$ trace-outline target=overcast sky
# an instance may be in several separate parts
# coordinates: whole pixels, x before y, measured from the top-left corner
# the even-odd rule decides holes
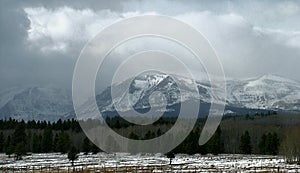
[[[276,74],[300,81],[300,1],[221,1],[170,1],[162,0],[140,1],[104,1],[90,0],[85,1],[69,0],[64,1],[59,0],[49,1],[30,0],[26,2],[22,2],[10,0],[0,0],[0,89],[6,88],[18,85],[57,85],[70,88],[71,84],[73,69],[80,52],[85,43],[105,27],[118,20],[142,14],[159,14],[171,16],[183,21],[193,26],[206,37],[215,49],[223,65],[226,76],[234,78],[246,78],[260,76],[266,74]]]

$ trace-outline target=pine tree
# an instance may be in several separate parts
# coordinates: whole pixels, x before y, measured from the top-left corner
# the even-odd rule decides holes
[[[49,127],[45,129],[43,134],[42,143],[42,151],[46,153],[50,152],[51,150],[52,152],[53,142],[53,134],[51,128],[49,128]]]
[[[26,143],[26,137],[25,128],[25,124],[22,122],[20,122],[17,126],[13,134],[13,144],[15,147],[18,143],[22,143],[22,141],[25,145]]]
[[[41,142],[39,136],[35,133],[33,134],[32,143],[32,152],[35,153],[40,153],[41,151]]]
[[[70,143],[70,139],[68,134],[63,132],[62,131],[59,135],[59,136],[57,144],[57,151],[61,152],[63,155],[63,153],[67,153],[67,152],[69,149]]]
[[[78,153],[79,153],[75,146],[72,146],[68,153],[68,158],[71,162],[73,167],[74,164],[74,162],[78,157]]]
[[[199,146],[198,142],[199,141],[194,139],[198,139],[200,135],[198,127],[197,129],[191,132],[182,143],[173,150],[172,151],[172,152],[177,153],[184,153],[192,155],[197,153],[206,154],[206,149],[204,149],[204,146]],[[172,138],[171,136],[170,139]]]
[[[27,132],[26,147],[26,151],[33,151],[31,150],[32,148],[32,134],[31,130],[28,130]]]
[[[18,160],[22,159],[22,155],[26,154],[26,141],[27,141],[25,129],[25,123],[26,122],[22,121],[17,126],[13,134],[13,144],[14,150],[13,150],[16,155],[16,159]]]
[[[171,166],[172,161],[175,157],[175,154],[172,152],[168,152],[166,155],[168,159],[169,157],[169,163]]]
[[[273,133],[269,133],[267,134],[266,145],[266,154],[273,155],[277,155],[278,153],[279,144],[279,140],[277,134],[275,133],[271,134]]]
[[[186,153],[191,155],[194,154],[201,152],[203,152],[203,150],[201,150],[201,148],[198,143],[198,142],[199,141],[194,139],[198,139],[200,135],[199,133],[199,129],[194,130],[196,131],[190,133],[184,142],[184,147],[183,151],[185,152],[186,150]]]
[[[14,150],[13,144],[10,136],[8,136],[5,144],[5,154],[9,156],[8,157],[12,156],[10,155],[13,154]]]
[[[273,138],[271,133],[269,133],[265,136],[267,136],[266,139],[266,145],[265,146],[266,150],[266,154],[271,155],[272,153],[272,144],[273,146],[272,142],[272,138]]]
[[[98,146],[93,143],[92,142],[91,150],[92,154],[96,154],[101,151]]]
[[[259,149],[261,154],[266,154],[267,153],[266,148],[267,136],[264,134],[263,134],[260,140],[259,145]]]
[[[91,150],[91,146],[90,141],[86,136],[83,141],[82,148],[82,150],[86,156]]]
[[[272,155],[277,155],[278,153],[280,143],[279,140],[277,133],[274,132],[272,136],[272,148],[271,148],[273,152],[272,151]]]
[[[120,122],[119,119],[117,119],[114,127],[117,129],[120,129],[122,127]]]
[[[56,133],[54,138],[53,145],[53,150],[56,152],[58,152],[57,147],[58,149],[58,143],[59,137],[58,133]]]
[[[158,137],[162,135],[161,129],[159,128],[156,133],[157,138]]]
[[[131,132],[129,136],[130,139],[138,140],[139,138],[140,137],[136,134],[132,132]]]
[[[248,131],[247,131],[241,136],[240,143],[240,150],[242,154],[251,154],[252,149],[251,144],[251,139]]]
[[[276,155],[278,154],[279,146],[279,139],[277,135],[277,133],[269,133],[266,135],[267,134],[263,134],[263,136],[261,138],[259,145],[260,152],[261,154]]]
[[[221,135],[222,131],[221,133],[221,129],[222,128],[218,127],[215,133],[212,137],[208,142],[207,145],[209,152],[215,155],[219,154],[223,152],[224,152],[224,142],[222,140]]]
[[[1,154],[4,150],[4,141],[5,141],[3,132],[0,132],[0,152]]]
[[[14,152],[15,154],[16,160],[21,160],[23,155],[27,153],[26,152],[25,143],[23,142],[19,142],[21,143],[17,143],[17,146],[16,144]]]
[[[148,130],[143,139],[145,140],[154,138],[155,136],[155,134],[149,130]]]

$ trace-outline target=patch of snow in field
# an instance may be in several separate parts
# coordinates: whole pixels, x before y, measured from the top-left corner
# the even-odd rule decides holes
[[[300,170],[300,165],[292,165],[286,164],[283,157],[279,156],[269,156],[247,155],[236,155],[230,154],[216,156],[210,155],[203,156],[198,154],[190,156],[191,155],[178,154],[172,162],[172,168],[179,170],[198,170],[215,171],[222,170],[230,171],[243,170],[243,172],[247,172],[269,170],[277,171],[278,167],[282,171],[288,172]],[[91,168],[99,167],[100,168],[107,167],[107,168],[136,166],[145,167],[168,166],[169,162],[168,158],[161,154],[142,154],[132,155],[125,153],[110,154],[104,153],[100,153],[96,155],[85,155],[81,152],[78,159],[75,162],[76,167]],[[66,154],[54,153],[48,154],[34,154],[24,157],[23,160],[16,161],[12,158],[8,158],[5,154],[0,154],[0,168],[18,168],[25,167],[30,168],[37,167],[51,167],[55,168],[66,169],[71,166]]]

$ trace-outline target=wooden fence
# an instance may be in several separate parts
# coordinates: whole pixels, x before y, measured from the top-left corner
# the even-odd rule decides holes
[[[234,172],[238,173],[242,172],[246,172],[275,173],[282,173],[291,171],[300,173],[300,169],[296,168],[292,168],[270,167],[256,167],[234,168],[230,167],[218,168],[211,167],[207,168],[201,168],[196,166],[184,165],[177,165],[173,166],[167,165],[153,165],[149,166],[127,166],[105,167],[96,166],[92,167],[86,166],[62,167],[49,166],[43,167],[44,166],[36,167],[38,166],[18,167],[0,167],[0,172],[7,173],[131,173],[129,172],[138,173],[148,173],[177,172],[188,172],[192,173],[209,172],[213,173],[214,172],[226,172],[230,173]]]

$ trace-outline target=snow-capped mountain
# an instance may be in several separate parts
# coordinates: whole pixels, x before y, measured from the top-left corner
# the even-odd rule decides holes
[[[257,109],[285,110],[292,111],[300,111],[300,86],[299,82],[278,76],[272,75],[266,75],[256,79],[242,80],[232,80],[227,82],[227,98],[228,104],[237,107],[241,107]]]
[[[110,87],[97,96],[96,100],[99,110],[103,113],[109,113],[109,115],[114,115],[116,110],[115,105],[118,107],[118,111],[129,112],[134,109],[141,112],[146,111],[150,108],[150,104],[157,111],[166,110],[162,106],[165,100],[167,103],[167,111],[172,112],[178,110],[179,102],[194,101],[201,102],[200,107],[199,116],[203,116],[207,115],[210,105],[211,99],[218,100],[212,93],[212,89],[217,90],[217,86],[212,86],[207,82],[195,81],[200,94],[198,95],[194,94],[192,86],[193,81],[188,78],[174,75],[170,76],[162,74],[152,74],[154,73],[141,75],[133,79],[129,79],[119,84],[112,85],[111,87],[114,87],[117,97],[112,100]],[[273,75],[266,75],[259,78],[243,80],[228,80],[226,85],[227,87],[227,93],[225,114],[242,114],[260,112],[265,112],[272,110],[283,112],[300,112],[300,83],[296,81]],[[165,97],[150,97],[155,92],[161,92]],[[125,90],[127,86],[129,86],[129,90]],[[84,109],[89,109],[87,105]],[[178,86],[182,89],[179,91]]]
[[[275,75],[266,75],[258,78],[242,80],[228,80],[226,85],[227,89],[226,108],[225,112],[238,113],[242,109],[247,109],[255,111],[272,110],[292,112],[300,112],[300,84],[299,82]],[[128,80],[121,84],[111,86],[117,88],[116,91],[123,91],[123,93],[118,93],[119,97],[114,99],[113,103],[118,104],[122,111],[127,111],[133,108],[137,109],[150,108],[149,102],[156,103],[151,106],[158,107],[163,102],[160,100],[151,100],[151,94],[156,91],[162,92],[166,98],[168,105],[173,105],[179,103],[180,101],[197,100],[209,104],[212,99],[218,99],[213,97],[212,92],[213,86],[206,82],[196,81],[197,87],[200,94],[198,96],[193,93],[191,88],[192,80],[181,76],[174,76],[175,80],[170,77],[171,76],[160,74],[149,74],[135,78],[130,85],[129,92],[124,92],[124,86],[128,86],[125,83],[132,80]],[[114,110],[114,105],[110,99],[110,87],[101,94],[97,98],[99,108],[102,112]],[[182,86],[181,93],[179,92],[178,85]],[[102,104],[104,99],[106,100],[106,104]]]
[[[198,96],[192,91],[197,91],[195,87],[193,88],[192,84],[193,80],[179,76],[171,76],[163,74],[153,73],[152,74],[146,73],[148,74],[141,75],[133,79],[129,79],[125,81],[118,85],[111,85],[117,93],[117,97],[112,101],[110,96],[111,88],[108,88],[97,97],[97,101],[100,111],[113,110],[116,103],[120,109],[118,111],[128,111],[133,108],[137,110],[141,109],[150,108],[150,102],[152,107],[158,107],[162,105],[166,102],[168,106],[170,106],[182,102],[190,100],[199,100],[207,102],[210,102],[211,96],[210,90],[210,86],[203,84],[197,83],[197,88],[202,94]],[[160,96],[156,97],[152,97],[152,93],[159,92]],[[109,105],[101,103],[104,100],[110,100]],[[130,86],[128,90],[126,90],[126,86]]]
[[[56,120],[60,118],[65,114],[73,109],[71,97],[70,92],[65,90],[53,87],[40,87],[27,87],[23,88],[17,87],[6,90],[0,93],[0,119],[11,117],[15,119],[23,119],[28,120],[32,119],[41,120],[52,120],[50,121]]]
[[[203,115],[207,114],[212,99],[217,100],[218,98],[212,94],[212,87],[215,91],[217,86],[212,86],[206,81],[195,81],[199,95],[193,93],[193,80],[185,77],[173,75],[172,76],[156,73],[149,73],[140,75],[133,79],[128,79],[118,84],[112,85],[96,96],[97,103],[99,110],[107,115],[116,115],[116,104],[119,111],[128,112],[135,110],[141,112],[147,112],[150,107],[160,112],[164,111],[168,112],[168,115],[176,114],[181,102],[200,101],[200,114]],[[283,77],[272,75],[266,75],[258,78],[238,80],[234,79],[227,80],[227,93],[225,114],[240,114],[262,112],[272,110],[294,113],[300,112],[300,83]],[[16,87],[0,92],[0,119],[11,117],[17,119],[21,119],[56,120],[60,118],[74,118],[75,116],[72,104],[71,92],[53,87],[26,87],[22,88]],[[89,107],[90,103],[89,101],[83,106],[85,110],[91,111]],[[111,91],[112,86],[116,96],[112,100]],[[156,93],[160,93],[160,97],[152,97]],[[167,103],[167,108],[163,107],[164,103]]]

